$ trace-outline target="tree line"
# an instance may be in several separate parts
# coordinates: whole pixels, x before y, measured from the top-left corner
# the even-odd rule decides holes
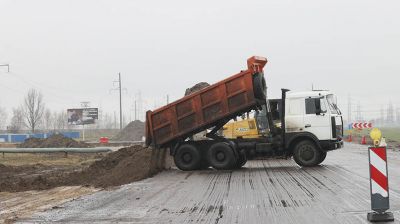
[[[27,93],[18,107],[12,109],[11,117],[9,118],[5,108],[0,105],[0,130],[6,130],[10,133],[19,133],[27,130],[33,133],[37,132],[39,130],[56,131],[77,128],[74,126],[68,125],[68,116],[66,110],[58,111],[52,111],[45,105],[43,94],[39,91],[35,89],[29,89]],[[99,128],[108,129],[116,128],[117,125],[115,119],[109,114],[103,114],[99,112],[99,121],[94,125],[91,128],[101,129]]]

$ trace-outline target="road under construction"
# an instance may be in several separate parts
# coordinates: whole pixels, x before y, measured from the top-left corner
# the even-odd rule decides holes
[[[125,223],[277,223],[368,223],[366,217],[371,208],[370,199],[368,160],[368,147],[356,144],[346,144],[344,149],[333,151],[322,165],[316,167],[302,168],[291,160],[280,159],[276,160],[257,160],[249,161],[243,169],[230,171],[218,171],[211,169],[196,171],[181,171],[175,168],[165,171],[153,177],[116,188],[97,192],[18,220],[18,223],[51,223],[55,222],[64,223],[108,223],[112,222]],[[400,191],[398,187],[400,183],[398,172],[400,168],[400,155],[396,152],[389,150],[388,157],[391,211],[395,214],[395,223],[400,223]]]

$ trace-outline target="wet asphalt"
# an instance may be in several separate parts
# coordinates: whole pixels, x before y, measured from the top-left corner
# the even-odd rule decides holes
[[[265,160],[249,161],[243,169],[231,171],[217,171],[212,169],[200,171],[185,172],[174,169],[163,172],[151,178],[116,188],[101,191],[66,203],[53,209],[32,215],[30,218],[19,220],[19,223],[174,223],[213,223],[217,224],[248,223],[368,223],[366,218],[370,208],[370,198],[367,147],[353,144],[346,144],[345,148],[328,153],[327,159],[321,166],[312,168],[302,168],[298,166],[291,160]],[[391,210],[396,218],[395,223],[400,223],[400,152],[389,151],[388,154]]]

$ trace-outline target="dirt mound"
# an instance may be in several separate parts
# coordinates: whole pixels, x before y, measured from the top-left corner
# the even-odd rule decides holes
[[[211,85],[205,82],[201,82],[197,84],[190,88],[186,89],[185,93],[185,97],[186,96],[198,91],[207,87]]]
[[[9,168],[7,166],[0,164],[0,172],[7,172]]]
[[[140,146],[131,146],[133,147],[124,148],[110,154],[86,167],[49,167],[41,165],[37,165],[20,167],[9,167],[0,165],[0,192],[5,191],[14,192],[32,190],[43,190],[61,186],[71,186],[78,185],[100,187],[104,187],[117,186],[146,178],[155,174],[165,168],[165,159],[167,155],[165,150],[156,150],[147,148]]]
[[[95,162],[87,169],[73,176],[76,182],[82,185],[91,185],[97,187],[117,186],[139,180],[153,175],[161,170],[161,166],[155,164],[159,160],[159,156],[156,155],[161,152],[158,150],[153,150],[139,146],[131,146],[133,147],[124,148],[116,152],[111,153],[106,157],[101,160]]]
[[[21,144],[17,147],[22,148],[85,148],[89,147],[89,145],[83,142],[79,142],[74,140],[75,139],[68,138],[60,134],[55,134],[45,139],[34,138],[30,138],[26,139],[24,143]]]
[[[145,123],[141,121],[137,120],[130,122],[125,128],[121,130],[121,132],[116,135],[113,139],[113,140],[118,141],[141,141],[143,136],[145,136]]]

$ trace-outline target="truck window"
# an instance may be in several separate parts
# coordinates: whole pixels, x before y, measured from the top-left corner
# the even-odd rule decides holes
[[[305,102],[306,114],[316,114],[316,110],[315,99],[313,98],[309,98],[305,99]]]
[[[336,114],[341,114],[341,113],[337,105],[337,101],[335,96],[332,94],[328,95],[327,96],[327,100],[331,113]]]

